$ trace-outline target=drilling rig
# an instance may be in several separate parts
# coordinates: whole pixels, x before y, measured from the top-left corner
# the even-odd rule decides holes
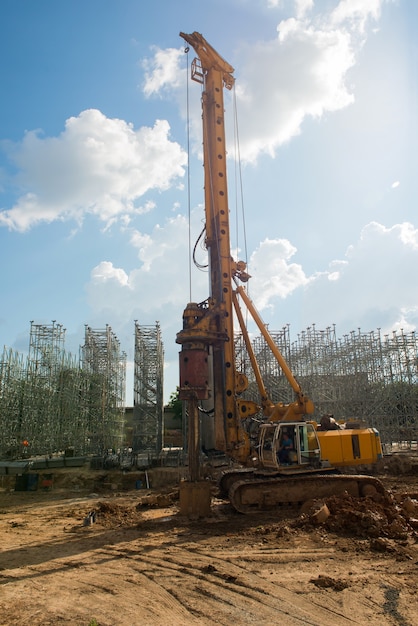
[[[179,34],[197,52],[191,66],[191,78],[202,85],[205,228],[205,243],[208,254],[209,276],[209,297],[202,303],[188,302],[183,314],[183,326],[175,341],[181,345],[179,398],[186,402],[189,428],[188,448],[190,481],[187,499],[204,501],[207,510],[208,489],[200,478],[199,414],[201,403],[210,404],[217,450],[224,452],[237,466],[223,473],[220,483],[221,493],[227,496],[235,510],[245,513],[273,508],[283,503],[301,503],[309,499],[345,493],[358,497],[367,496],[380,497],[386,492],[380,481],[373,477],[353,473],[360,466],[374,464],[383,454],[378,431],[358,423],[338,424],[331,420],[320,425],[310,418],[314,412],[314,403],[305,394],[269,333],[247,292],[246,285],[250,279],[245,262],[233,259],[231,254],[224,113],[224,89],[231,90],[234,85],[234,69],[199,33]],[[289,403],[273,403],[263,380],[244,320],[243,305],[247,309],[277,361],[294,393],[294,401]],[[242,397],[248,386],[248,379],[244,372],[237,371],[234,342],[234,323],[236,319],[246,345],[259,393],[258,402]],[[255,446],[245,427],[248,419],[260,413],[264,416]],[[291,443],[284,447],[284,436]]]

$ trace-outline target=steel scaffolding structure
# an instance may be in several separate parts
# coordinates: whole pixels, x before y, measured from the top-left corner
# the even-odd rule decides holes
[[[320,331],[313,325],[297,335],[297,341],[291,342],[288,326],[278,332],[271,333],[276,343],[305,392],[315,403],[315,419],[319,420],[323,413],[332,413],[336,419],[360,419],[379,430],[385,443],[418,441],[418,340],[415,332],[394,331],[389,335],[382,336],[380,330],[363,333],[359,329],[337,339],[335,326]],[[251,341],[267,387],[273,400],[287,402],[293,400],[291,389],[262,337],[258,337]],[[242,341],[236,339],[238,364],[249,375],[250,383],[247,397],[256,398],[255,383]]]
[[[64,449],[72,445],[72,428],[71,424],[72,414],[62,413],[64,388],[61,383],[66,372],[75,370],[77,374],[75,382],[77,385],[79,377],[77,359],[64,351],[65,329],[54,321],[49,325],[31,323],[24,400],[25,409],[23,414],[21,423],[22,433],[30,445],[29,450],[32,454],[51,453],[58,449]]]
[[[0,370],[0,424],[0,455],[10,457],[34,454],[47,454],[73,446],[78,437],[75,428],[79,422],[72,417],[77,414],[79,381],[80,377],[78,362],[75,357],[64,351],[65,328],[53,321],[51,325],[42,325],[31,322],[28,357],[24,357],[11,350],[4,349]],[[73,372],[70,379],[68,372]],[[72,400],[67,400],[70,393]]]
[[[26,387],[26,379],[27,359],[21,355],[14,351],[5,347],[2,354],[0,365],[0,452],[2,457],[16,458],[23,449],[23,444],[22,442],[26,440],[23,434],[24,425],[22,423],[25,413],[25,408],[24,404]]]
[[[86,347],[85,367],[81,367],[80,360],[64,349],[65,329],[54,321],[49,325],[31,323],[28,356],[22,356],[12,350],[4,348],[0,363],[0,458],[14,458],[31,455],[47,455],[61,451],[73,454],[99,453],[105,448],[120,446],[122,442],[121,428],[124,414],[124,391],[126,371],[126,356],[120,353],[119,344],[109,329],[109,351],[107,357],[101,353],[96,365],[94,357],[94,348],[90,353]],[[91,348],[93,343],[88,332],[89,341],[85,343]],[[103,428],[103,414],[108,428]]]
[[[12,350],[4,348],[0,362],[0,458],[13,458],[27,454],[48,454],[72,448],[76,454],[101,453],[109,448],[118,449],[123,446],[124,394],[126,375],[126,354],[121,352],[119,342],[109,326],[101,330],[85,329],[85,342],[78,359],[64,350],[65,329],[54,321],[49,325],[31,323],[28,357],[23,356]],[[396,331],[383,336],[379,330],[363,333],[359,329],[337,339],[335,326],[320,331],[313,324],[291,341],[289,326],[271,334],[305,392],[315,403],[314,418],[319,420],[322,414],[331,413],[338,419],[362,419],[379,430],[385,443],[404,443],[418,440],[418,340],[415,332]],[[141,326],[135,321],[134,420],[133,445],[135,452],[146,451],[159,454],[163,444],[163,348],[160,326]],[[294,400],[291,389],[261,336],[252,340],[253,348],[269,393],[275,402]],[[238,368],[248,376],[250,384],[245,396],[257,400],[258,394],[242,335],[236,334],[235,343]]]
[[[118,451],[123,447],[124,439],[125,394],[126,370],[126,354],[120,350],[120,343],[110,326],[106,325],[105,329],[93,329],[86,324],[85,329],[85,341],[81,349],[81,360],[83,372],[86,376],[88,387],[87,393],[83,395],[85,403],[84,412],[87,417],[87,429],[90,449],[100,455],[108,450]]]
[[[253,352],[261,373],[264,383],[273,402],[289,402],[292,398],[292,392],[288,383],[283,374],[278,362],[273,358],[270,349],[261,335],[253,338],[251,342]],[[245,397],[257,402],[259,398],[259,395],[249,356],[241,333],[237,333],[235,339],[235,348],[237,371],[244,373],[247,377],[249,382],[248,390],[245,393]],[[269,331],[276,345],[289,364],[291,360],[290,326],[288,325],[280,331]]]
[[[159,453],[163,445],[163,377],[164,355],[160,326],[157,321],[155,326],[139,325],[135,319],[135,340],[134,373],[133,449],[135,453],[142,452]]]

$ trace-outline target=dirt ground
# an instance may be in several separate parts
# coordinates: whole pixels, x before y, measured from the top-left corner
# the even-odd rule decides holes
[[[49,491],[18,492],[5,485],[0,492],[0,522],[1,542],[0,569],[0,625],[98,626],[264,625],[378,626],[387,625],[413,626],[418,623],[418,603],[416,593],[418,581],[418,475],[394,472],[380,476],[393,495],[392,502],[378,504],[368,500],[354,502],[350,497],[326,500],[330,515],[323,523],[316,523],[310,514],[284,508],[274,513],[245,516],[235,513],[227,502],[217,499],[214,486],[211,517],[193,521],[180,515],[176,487],[155,489],[142,489],[118,490],[116,484],[93,493],[87,484],[81,486],[74,472],[69,484],[57,481]]]

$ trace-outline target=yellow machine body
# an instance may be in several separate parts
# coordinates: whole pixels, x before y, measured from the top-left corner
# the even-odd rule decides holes
[[[322,460],[327,461],[334,467],[341,467],[367,465],[373,464],[382,457],[382,447],[380,437],[378,431],[373,428],[360,428],[358,429],[344,429],[324,431],[325,432],[317,431],[317,434],[320,446]]]

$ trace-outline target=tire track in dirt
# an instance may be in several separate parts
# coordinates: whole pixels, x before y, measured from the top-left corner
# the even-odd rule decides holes
[[[279,618],[290,626],[332,624],[336,626],[357,623],[334,607],[316,606],[288,589],[270,583],[256,574],[258,556],[255,560],[253,553],[250,561],[237,554],[235,559],[229,553],[225,556],[225,550],[208,551],[192,544],[181,548],[172,547],[162,555],[159,550],[153,552],[137,550],[131,546],[116,549],[117,558],[128,558],[132,563],[130,568],[153,582],[157,582],[160,587],[172,594],[192,615],[204,617],[206,624],[215,624],[230,625],[232,620],[235,624],[258,623],[262,612],[264,623],[275,624]],[[265,568],[264,554],[260,554],[261,569]],[[205,614],[202,616],[202,596],[205,600]]]
[[[413,606],[418,571],[415,565],[416,557],[398,564],[403,554],[400,549],[392,554],[372,552],[368,541],[345,539],[323,529],[301,529],[273,516],[258,517],[255,521],[232,515],[226,507],[215,509],[212,519],[192,523],[178,516],[175,507],[157,510],[135,508],[135,496],[107,499],[105,508],[100,500],[85,499],[47,506],[40,503],[24,512],[20,506],[3,512],[2,521],[5,525],[5,568],[0,575],[4,600],[0,600],[0,626],[18,623],[22,626],[86,626],[94,617],[101,626],[129,626],[140,623],[146,626],[241,626],[254,624],[268,626],[284,623],[288,626],[387,626],[397,623],[408,626],[418,622],[408,618],[417,614]],[[341,589],[313,584],[321,575],[348,584]],[[103,512],[93,526],[83,526],[83,518],[92,507]]]

